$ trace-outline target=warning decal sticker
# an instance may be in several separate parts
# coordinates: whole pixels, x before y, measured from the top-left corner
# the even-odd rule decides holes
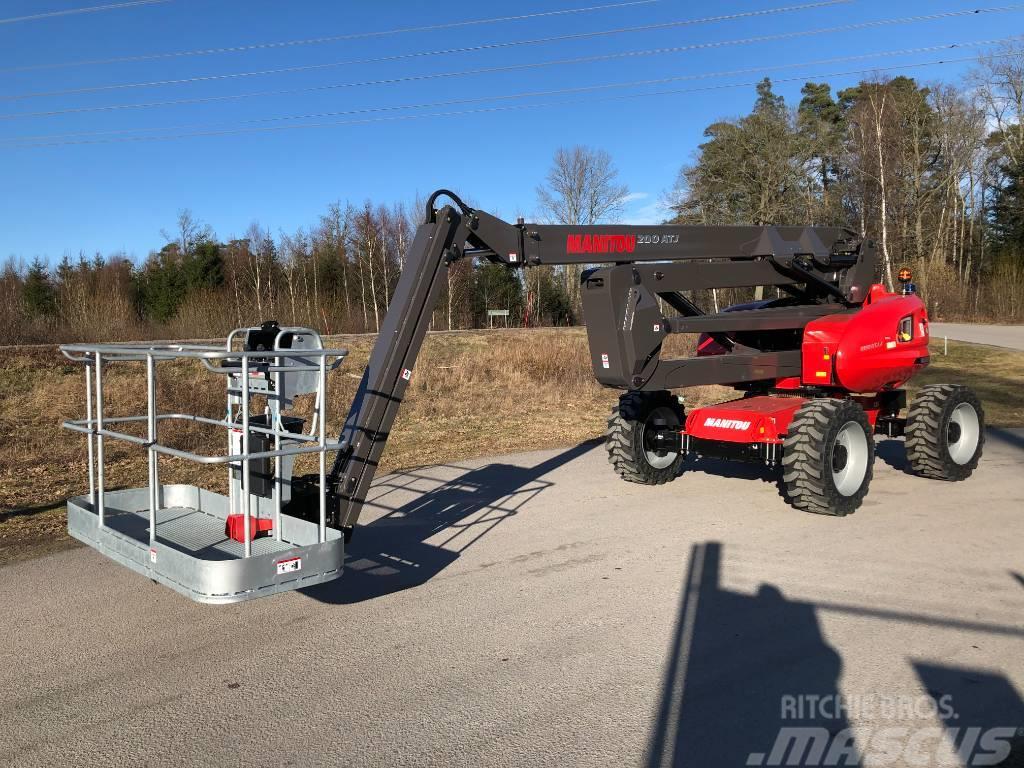
[[[276,569],[277,575],[282,575],[301,570],[302,565],[300,556],[287,559],[276,562]]]

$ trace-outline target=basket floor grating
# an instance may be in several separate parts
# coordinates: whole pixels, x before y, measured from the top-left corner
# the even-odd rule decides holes
[[[205,560],[230,560],[244,557],[244,544],[225,536],[225,519],[186,507],[172,507],[158,510],[156,537],[159,542],[197,558]],[[148,545],[149,539],[149,510],[111,514],[109,509],[104,523],[115,531]],[[293,546],[270,536],[255,539],[252,543],[252,555],[256,556],[287,550]]]

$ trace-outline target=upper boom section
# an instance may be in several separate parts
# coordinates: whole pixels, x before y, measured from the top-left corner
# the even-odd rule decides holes
[[[430,197],[427,207],[427,223],[433,222],[440,213],[432,205],[442,195],[452,198],[469,229],[464,248],[456,256],[475,255],[516,268],[521,266],[704,260],[769,260],[777,269],[790,275],[795,281],[815,285],[829,295],[851,304],[861,304],[874,277],[875,259],[873,242],[861,240],[853,231],[841,227],[641,225],[555,225],[518,222],[513,225],[483,211],[470,208],[451,192],[440,190]]]

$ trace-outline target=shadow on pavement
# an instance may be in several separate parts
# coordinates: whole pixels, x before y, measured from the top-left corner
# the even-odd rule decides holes
[[[909,464],[907,458],[904,440],[891,438],[886,438],[876,435],[875,439],[876,459],[882,461],[889,466],[897,471],[910,472]]]
[[[398,507],[387,507],[388,495],[396,491],[411,490],[418,482],[439,483],[414,471],[396,474],[375,486],[376,493],[366,506],[387,509],[386,514],[365,525],[357,526],[346,552],[345,574],[338,580],[299,591],[320,601],[337,604],[350,604],[376,598],[425,583],[457,559],[463,551],[521,509],[523,505],[550,486],[542,477],[600,445],[602,441],[589,441],[562,452],[530,468],[496,463],[468,471]]]
[[[1024,451],[1024,430],[1016,429],[1010,429],[998,427],[988,427],[986,430],[988,438],[1004,444],[1013,448]]]
[[[65,508],[67,504],[67,499],[59,499],[61,500],[38,505],[17,507],[0,510],[0,523],[6,522],[21,517],[29,517],[34,515]],[[128,487],[124,485],[107,485],[104,489],[108,492],[123,490]]]
[[[693,547],[661,694],[658,714],[644,763],[652,768],[667,766],[706,768],[716,766],[781,765],[861,765],[861,760],[842,709],[832,706],[839,700],[840,655],[824,641],[813,605],[790,601],[773,585],[762,585],[754,596],[720,588],[721,544],[712,542]]]
[[[875,435],[876,459],[882,461],[895,470],[913,474],[906,456],[905,442],[903,439],[891,438]],[[1013,449],[1024,451],[1024,431],[1017,429],[1010,429],[995,427],[986,427],[986,441],[1003,444]]]
[[[669,652],[656,715],[644,760],[647,768],[741,766],[857,766],[873,761],[924,754],[924,761],[909,764],[931,765],[944,733],[953,751],[961,752],[960,766],[998,765],[1004,768],[1024,768],[1024,701],[1007,677],[991,671],[944,667],[924,662],[911,663],[936,708],[923,714],[915,709],[909,716],[921,725],[903,726],[904,714],[890,715],[902,722],[884,723],[861,734],[867,742],[855,743],[847,716],[850,700],[842,696],[839,685],[843,666],[839,653],[824,640],[817,616],[822,610],[897,622],[907,622],[1024,637],[1016,627],[852,606],[787,599],[776,587],[763,583],[753,596],[721,588],[722,544],[714,542],[693,546]],[[1023,585],[1024,576],[1010,572]],[[876,694],[886,700],[885,690]]]
[[[938,716],[942,720],[946,737],[957,755],[961,766],[997,765],[1009,767],[1024,765],[1024,701],[1011,682],[1003,675],[984,670],[936,665],[924,662],[914,662],[913,666],[923,686],[934,701]]]
[[[778,467],[773,468],[760,463],[727,460],[708,457],[691,458],[686,459],[682,470],[683,476],[690,473],[697,472],[720,477],[734,478],[750,480],[760,480],[767,483],[776,484],[780,481],[781,471]]]

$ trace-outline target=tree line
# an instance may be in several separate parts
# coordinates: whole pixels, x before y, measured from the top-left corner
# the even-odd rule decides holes
[[[694,161],[682,167],[671,201],[677,222],[708,224],[813,224],[845,226],[875,241],[880,259],[878,279],[892,289],[896,269],[910,267],[934,318],[1020,321],[1024,314],[1024,130],[1024,49],[1019,44],[990,51],[960,84],[922,84],[909,77],[873,78],[835,93],[828,83],[807,82],[795,110],[788,107],[766,79],[757,86],[756,101],[749,115],[708,125]]]
[[[758,86],[750,114],[709,124],[692,161],[685,164],[665,201],[669,222],[707,224],[841,225],[875,241],[880,258],[878,279],[892,288],[895,269],[909,265],[934,318],[1022,321],[1024,312],[1024,49],[1019,44],[990,51],[960,84],[922,84],[909,77],[869,78],[836,93],[828,83],[806,82],[797,105],[787,105],[766,77]],[[187,210],[180,212],[173,232],[162,232],[164,244],[138,265],[122,254],[64,259],[53,268],[38,260],[28,264],[9,257],[0,274],[0,309],[7,321],[0,331],[0,343],[147,338],[218,337],[232,328],[271,318],[328,332],[374,332],[379,328],[408,253],[421,207],[365,203],[361,206],[334,204],[310,227],[276,235],[254,223],[242,237],[223,240]],[[487,309],[508,310],[511,325],[560,325],[580,322],[579,266],[533,268],[520,273],[489,263],[464,260],[453,263],[431,321],[434,330],[487,326]],[[536,189],[541,221],[586,225],[620,220],[628,193],[608,152],[584,147],[559,148],[546,177]],[[734,291],[713,295],[708,311],[751,296]]]
[[[275,236],[268,230],[254,223],[243,237],[221,241],[187,209],[179,214],[175,232],[165,234],[166,244],[137,265],[123,255],[65,258],[52,269],[38,259],[27,265],[8,259],[0,276],[0,308],[7,320],[0,331],[0,343],[12,344],[55,341],[149,338],[209,338],[223,336],[231,329],[274,317],[283,324],[313,327],[327,333],[377,332],[387,310],[417,225],[406,207],[365,204],[361,207],[332,204],[313,227]],[[431,324],[435,330],[485,326],[487,309],[508,310],[511,324],[561,324],[573,322],[562,283],[550,276],[525,286],[511,270],[494,265],[456,262],[450,271]]]

